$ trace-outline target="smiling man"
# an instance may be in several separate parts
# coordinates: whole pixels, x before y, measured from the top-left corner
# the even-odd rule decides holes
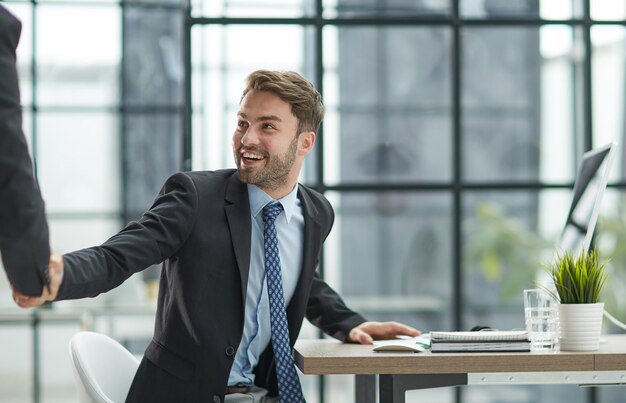
[[[310,127],[314,122],[307,122],[300,125],[298,119],[292,114],[291,105],[272,92],[260,91],[252,89],[245,92],[241,102],[237,127],[233,137],[233,150],[241,181],[258,186],[271,196],[277,199],[285,195],[292,190],[297,181],[304,156],[310,152],[315,141],[315,129]],[[316,112],[323,115],[323,108]]]
[[[264,402],[299,403],[304,399],[291,354],[304,317],[330,335],[343,341],[370,343],[376,338],[392,338],[398,335],[418,336],[419,330],[394,322],[370,322],[347,307],[338,294],[321,279],[316,271],[322,245],[332,227],[334,215],[331,205],[322,195],[297,182],[304,159],[313,148],[324,113],[321,97],[312,84],[294,72],[255,71],[249,77],[240,104],[232,146],[237,169],[180,173],[169,178],[149,211],[102,245],[67,254],[54,260],[51,269],[65,273],[58,295],[48,293],[37,299],[16,295],[21,307],[35,306],[46,300],[92,297],[116,287],[131,275],[153,264],[163,262],[154,337],[141,362],[127,398],[128,402]]]

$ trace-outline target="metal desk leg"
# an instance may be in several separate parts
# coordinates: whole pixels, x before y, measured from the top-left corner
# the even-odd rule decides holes
[[[375,403],[376,397],[376,375],[355,375],[355,403]]]
[[[34,403],[40,403],[41,399],[41,379],[40,356],[40,318],[37,310],[35,309],[32,314],[32,320],[31,324],[32,330],[32,341],[33,355],[32,359],[33,371],[32,385],[33,389],[32,394]]]
[[[452,386],[467,385],[467,374],[453,374],[421,375],[389,375],[381,374],[379,377],[380,399],[380,403],[405,403],[405,394],[407,390],[421,389]]]

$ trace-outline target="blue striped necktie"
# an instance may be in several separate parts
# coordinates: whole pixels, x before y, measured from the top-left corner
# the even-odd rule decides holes
[[[275,220],[278,215],[282,212],[283,208],[279,202],[271,202],[263,208],[264,234],[265,268],[267,281],[270,311],[271,339],[276,365],[280,403],[305,403],[299,379],[292,358],[282,282],[281,268]]]

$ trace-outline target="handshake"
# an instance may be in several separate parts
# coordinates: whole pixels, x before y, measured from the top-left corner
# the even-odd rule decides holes
[[[52,301],[56,299],[63,277],[63,258],[61,255],[53,253],[50,257],[48,267],[49,280],[47,284],[44,284],[43,290],[41,296],[30,296],[22,294],[14,287],[12,287],[12,293],[14,301],[19,307],[28,308],[39,306],[48,301]]]

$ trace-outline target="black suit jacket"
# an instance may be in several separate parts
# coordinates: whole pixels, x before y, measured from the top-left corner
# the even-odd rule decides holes
[[[65,271],[59,299],[95,296],[117,286],[132,274],[154,264],[164,261],[161,277],[154,337],[146,351],[129,393],[127,402],[219,402],[223,400],[229,374],[243,332],[245,299],[250,259],[251,221],[247,189],[233,169],[211,172],[180,173],[169,178],[150,210],[138,222],[133,222],[102,245],[64,255]],[[329,202],[317,192],[300,185],[298,196],[303,204],[304,224],[303,265],[294,295],[287,309],[289,328],[292,344],[297,338],[304,316],[327,333],[343,341],[350,329],[365,321],[363,317],[347,308],[337,293],[321,280],[316,272],[322,244],[332,227],[334,214]],[[267,388],[273,396],[277,394],[277,383],[272,351],[270,346],[262,355],[255,371],[257,385]]]
[[[29,154],[27,144],[22,131],[22,122],[15,52],[19,39],[21,28],[21,23],[0,4],[0,253],[9,280],[13,286],[23,293],[29,295],[41,295],[42,285],[48,274],[47,267],[50,254],[47,223],[45,217],[44,204],[38,187],[33,175],[32,163]]]

